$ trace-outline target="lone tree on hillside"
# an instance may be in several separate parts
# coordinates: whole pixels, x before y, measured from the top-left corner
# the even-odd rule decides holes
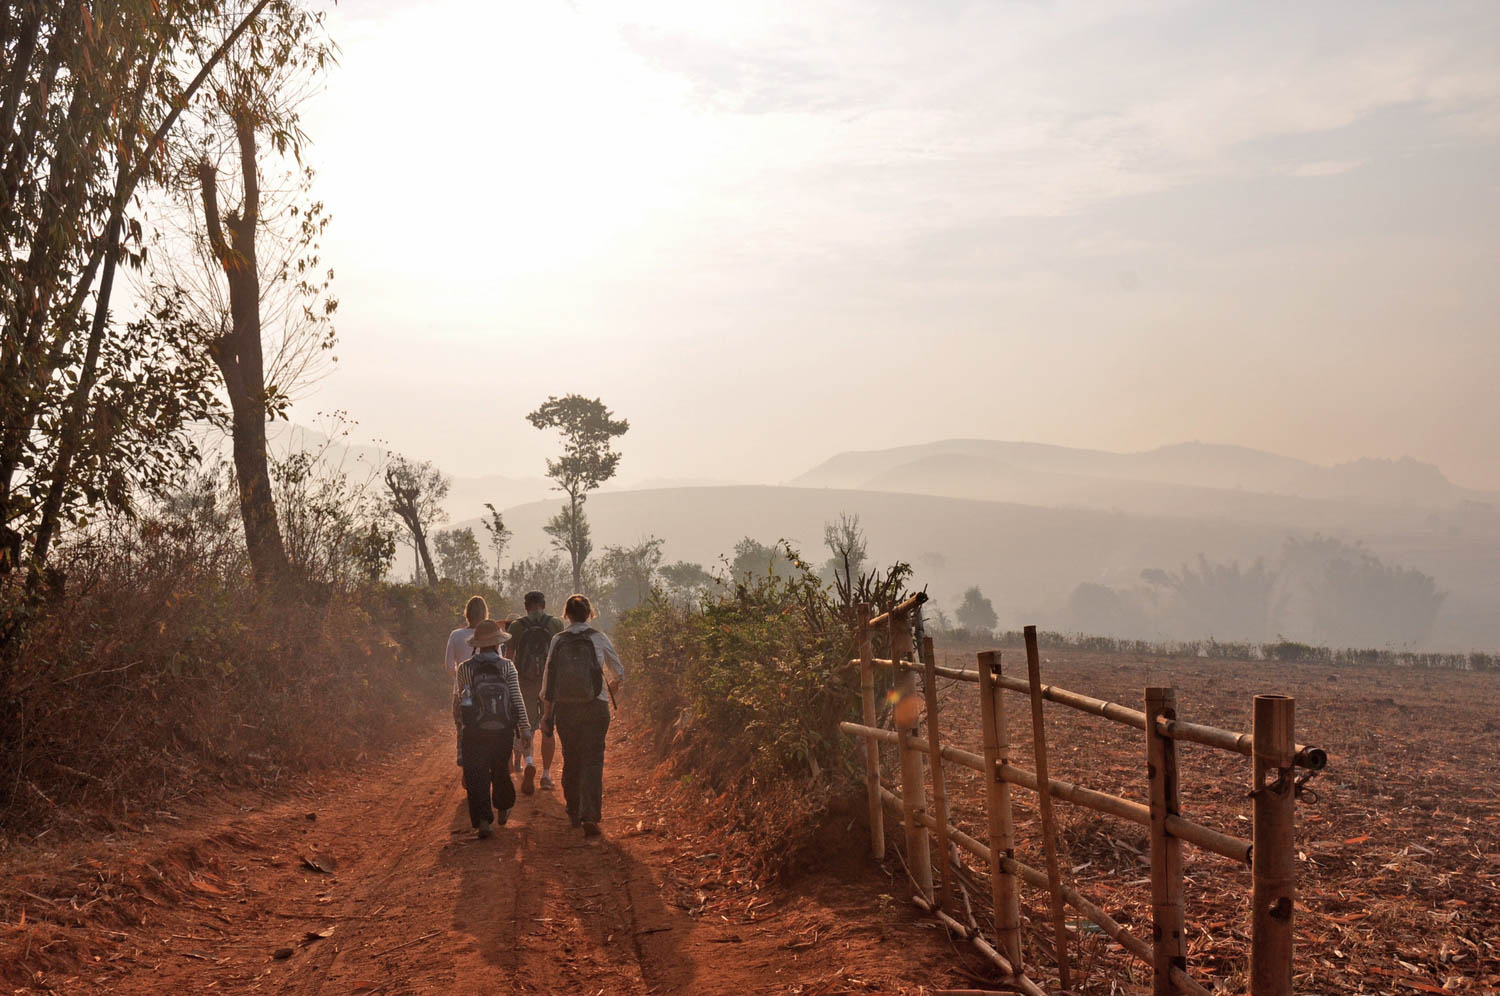
[[[504,552],[512,537],[512,531],[505,525],[502,515],[492,503],[485,502],[484,506],[489,514],[481,520],[489,537],[489,541],[495,557],[494,577],[498,588],[500,582]]]
[[[615,418],[601,400],[571,394],[561,398],[551,397],[526,418],[537,429],[557,428],[565,438],[562,457],[547,462],[548,474],[568,497],[568,503],[545,527],[555,546],[569,553],[571,560],[574,590],[582,591],[584,564],[593,549],[583,505],[589,493],[614,476],[621,456],[610,449],[611,440],[629,430],[629,421]]]
[[[973,586],[965,591],[963,600],[956,612],[956,616],[959,624],[969,630],[992,631],[998,623],[998,617],[990,599],[984,596],[977,586]]]
[[[427,532],[440,513],[450,485],[450,480],[429,462],[415,463],[397,455],[385,469],[384,478],[392,512],[399,518],[411,535],[411,541],[420,559],[430,585],[437,586],[438,578],[427,541]]]

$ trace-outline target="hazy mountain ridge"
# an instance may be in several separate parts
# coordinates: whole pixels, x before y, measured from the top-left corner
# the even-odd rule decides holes
[[[962,489],[961,497],[985,497],[984,488],[991,488],[998,499],[1032,501],[1003,477],[1007,474],[1058,490],[1065,477],[1083,478],[1073,488],[1085,492],[1105,481],[1195,488],[1196,495],[1177,495],[1187,504],[1208,500],[1207,490],[1390,506],[1448,507],[1465,501],[1498,502],[1500,495],[1464,489],[1450,482],[1436,466],[1405,457],[1395,460],[1368,458],[1327,466],[1239,446],[1195,442],[1171,445],[1138,453],[1116,453],[1043,444],[967,439],[955,439],[882,450],[841,452],[791,481],[794,486],[889,490],[896,486],[925,493],[955,493],[938,489],[944,477]],[[1102,498],[1085,502],[1092,507],[1113,507]],[[936,474],[938,479],[914,486],[925,474]],[[1161,490],[1157,498],[1165,503],[1175,496]],[[1173,515],[1167,507],[1155,510]]]

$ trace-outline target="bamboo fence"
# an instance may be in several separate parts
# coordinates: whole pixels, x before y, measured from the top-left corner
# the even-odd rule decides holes
[[[1021,883],[1047,892],[1059,986],[1069,992],[1073,981],[1065,907],[1071,908],[1153,971],[1153,996],[1206,996],[1212,990],[1189,975],[1184,915],[1182,847],[1185,843],[1249,866],[1252,874],[1250,996],[1291,996],[1293,973],[1292,929],[1296,879],[1294,831],[1297,770],[1320,771],[1328,761],[1323,750],[1294,742],[1294,699],[1279,695],[1255,696],[1253,734],[1238,733],[1179,720],[1174,688],[1147,687],[1142,711],[1042,683],[1035,626],[1025,628],[1027,677],[1004,675],[998,651],[980,652],[975,670],[937,666],[931,639],[921,639],[921,594],[872,619],[869,606],[860,606],[858,631],[863,723],[842,722],[840,729],[864,742],[872,855],[885,857],[885,812],[901,820],[913,903],[980,950],[1019,992],[1040,996],[1045,992],[1026,972],[1019,897]],[[1058,860],[1054,799],[1147,827],[1149,835],[1152,937],[1140,939],[1065,882]],[[1139,730],[1145,734],[1146,804],[1050,777],[1043,707],[1048,701]],[[1251,757],[1252,837],[1247,840],[1195,823],[1181,813],[1176,745],[1185,741]],[[944,743],[936,681],[940,677],[977,685],[982,727],[982,754]],[[986,774],[987,840],[979,840],[950,824],[945,762]],[[1011,797],[1012,787],[1037,793],[1044,841],[1044,870],[1017,859]],[[957,846],[987,866],[995,928],[993,939],[981,932],[950,856]],[[1012,764],[1005,691],[1025,694],[1032,725],[1035,771]],[[894,683],[891,730],[877,725],[875,668],[891,669]],[[879,745],[896,747],[899,793],[882,784]],[[891,659],[872,657],[872,633],[881,626],[888,632]],[[938,879],[933,878],[932,844],[939,856]]]

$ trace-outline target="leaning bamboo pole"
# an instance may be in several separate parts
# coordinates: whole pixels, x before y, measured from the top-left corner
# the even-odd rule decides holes
[[[1059,977],[1059,986],[1065,992],[1072,990],[1068,958],[1068,936],[1063,898],[1061,894],[1062,883],[1058,857],[1058,831],[1052,804],[1043,702],[1041,695],[1040,663],[1036,627],[1028,624],[1024,630],[1038,795],[1053,926],[1054,948]]]
[[[880,800],[880,761],[879,746],[875,741],[866,739],[865,744],[865,770],[872,856],[878,861],[883,859],[885,854],[884,815]],[[856,625],[858,650],[860,654],[860,674],[862,717],[865,725],[874,728],[877,721],[871,635],[868,620],[870,608],[867,602],[856,606],[858,617]]]
[[[1012,961],[984,939],[976,927],[964,925],[917,894],[914,889],[912,901],[918,908],[933,914],[952,931],[966,938],[1002,972],[1010,983],[1031,996],[1046,996],[1045,992],[1016,967]],[[882,803],[898,816],[906,811],[900,796],[881,786]],[[933,822],[929,813],[919,813],[919,820],[930,828]],[[977,844],[973,839],[963,835],[970,844]]]
[[[915,739],[918,733],[918,718],[921,706],[915,687],[915,674],[909,671],[902,674],[898,682],[899,694],[893,711],[894,727],[904,735],[898,743],[898,756],[901,781],[907,857],[918,890],[923,898],[932,901],[933,885],[928,833],[917,818],[925,810],[926,804],[922,767],[925,748],[916,748],[908,743],[906,734]],[[904,616],[889,614],[887,622],[893,658],[899,659],[912,650],[912,637]]]
[[[941,891],[936,898],[938,907],[952,908],[955,894],[951,868],[951,843],[948,836],[949,806],[941,754],[940,717],[935,668],[935,653],[932,638],[924,637],[921,649],[921,657],[926,669],[924,680],[929,769],[936,826],[935,832],[940,858],[940,877]]]
[[[1014,834],[1009,783],[1000,777],[999,766],[1009,760],[1009,740],[1003,693],[994,680],[1001,670],[998,652],[988,651],[978,654],[978,661],[987,808],[992,855],[990,862],[991,887],[997,938],[1000,949],[1015,967],[1017,973],[1024,971],[1019,903],[1019,891],[1014,873],[1003,866],[1003,859],[1014,858]]]
[[[911,596],[888,611],[869,619],[869,623],[872,628],[888,623],[892,620],[899,617],[904,619],[911,610],[925,603],[928,599],[927,593],[923,591]],[[868,608],[864,613],[868,616]]]
[[[1146,692],[1146,748],[1150,803],[1150,873],[1153,919],[1153,996],[1177,996],[1177,988],[1172,978],[1172,968],[1186,969],[1186,943],[1183,902],[1183,871],[1180,841],[1166,829],[1166,819],[1179,811],[1178,772],[1175,740],[1161,735],[1154,720],[1159,716],[1175,718],[1175,690],[1167,687],[1149,687]]]
[[[1251,996],[1291,996],[1293,989],[1293,923],[1296,876],[1294,833],[1295,810],[1294,751],[1294,699],[1281,695],[1257,695],[1254,700],[1253,831],[1255,846],[1252,867],[1252,913]]]
[[[1147,965],[1151,960],[1150,947],[1142,940],[1129,933],[1125,928],[1106,913],[1071,887],[1063,885],[1061,893],[1066,902],[1128,952]],[[1040,889],[1050,888],[1046,873],[1013,858],[1000,857],[1000,862],[1008,873]],[[950,827],[949,833],[955,844],[987,863],[994,861],[994,853],[989,846],[957,828]],[[889,797],[888,805],[899,810],[899,798],[883,789]]]

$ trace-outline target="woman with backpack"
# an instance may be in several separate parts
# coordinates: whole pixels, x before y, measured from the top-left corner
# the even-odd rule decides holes
[[[551,640],[543,676],[542,701],[543,721],[554,721],[563,752],[562,781],[567,810],[573,827],[582,827],[586,836],[598,837],[602,808],[602,782],[605,739],[610,720],[610,705],[625,671],[618,654],[608,636],[588,625],[595,613],[587,597],[576,593],[568,598],[563,612],[568,627]]]
[[[517,797],[508,766],[515,735],[530,736],[530,728],[515,667],[499,654],[499,648],[509,637],[496,621],[487,619],[478,622],[468,642],[475,652],[456,669],[452,712],[459,729],[461,761],[471,823],[480,838],[491,837],[493,823],[504,825]]]

